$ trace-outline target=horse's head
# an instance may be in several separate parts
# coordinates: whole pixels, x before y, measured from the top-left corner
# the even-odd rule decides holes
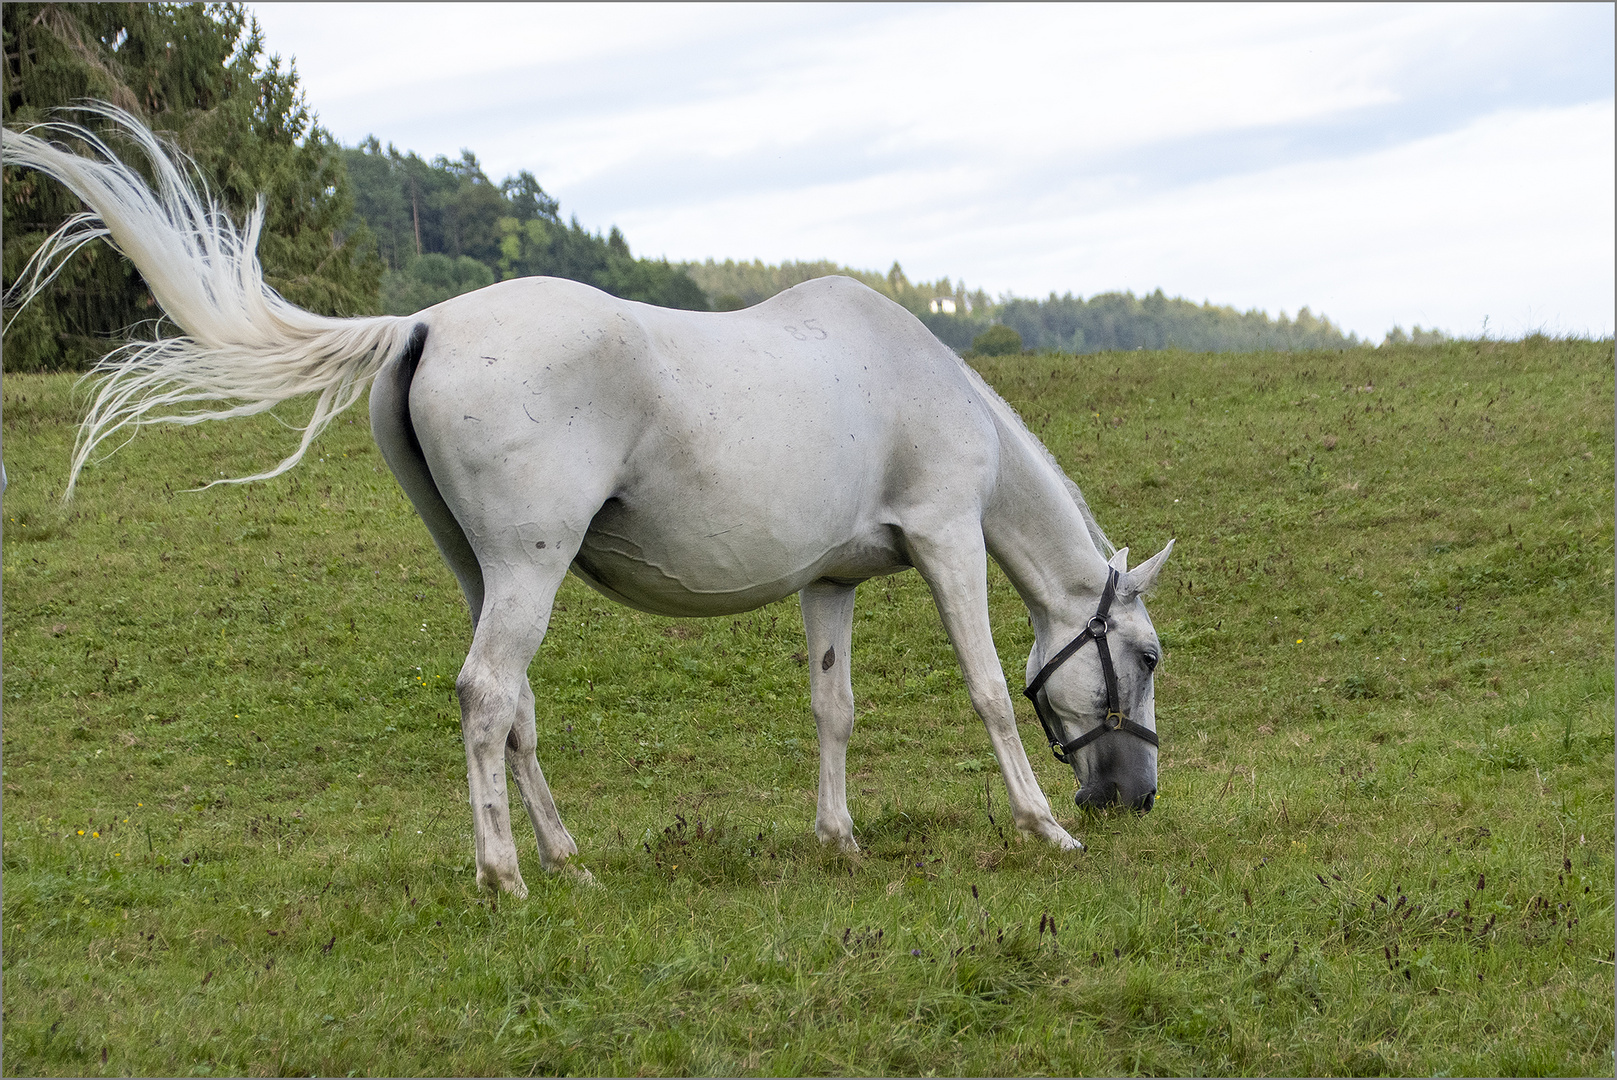
[[[1150,811],[1156,797],[1158,752],[1154,706],[1154,673],[1162,648],[1140,597],[1154,585],[1173,546],[1172,540],[1160,553],[1130,571],[1127,567],[1127,547],[1117,552],[1109,563],[1107,581],[1099,598],[1074,611],[1068,625],[1050,627],[1035,643],[1028,661],[1028,691],[1058,758],[1071,764],[1079,786],[1075,799],[1079,806],[1101,806],[1117,801],[1141,811]]]

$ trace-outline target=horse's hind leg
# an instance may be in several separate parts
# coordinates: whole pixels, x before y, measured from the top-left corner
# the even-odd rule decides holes
[[[812,711],[817,725],[820,759],[816,834],[822,842],[837,844],[844,851],[858,851],[846,802],[845,778],[847,746],[853,731],[854,701],[851,685],[850,659],[855,587],[820,580],[801,590],[800,599],[808,649]]]
[[[518,784],[535,826],[542,858],[548,868],[558,865],[577,848],[561,823],[534,756],[535,743],[532,693],[527,681],[527,668],[544,637],[556,591],[566,572],[565,556],[559,552],[548,561],[525,567],[522,581],[486,579],[485,600],[470,651],[457,680],[467,761],[479,887],[500,887],[521,897],[526,895],[512,835],[506,777],[507,754],[511,758]]]
[[[516,781],[519,794],[534,828],[542,863],[547,871],[558,870],[570,856],[577,854],[577,845],[562,822],[536,756],[537,745],[534,696],[530,685],[523,683],[516,718],[506,742],[505,759]]]

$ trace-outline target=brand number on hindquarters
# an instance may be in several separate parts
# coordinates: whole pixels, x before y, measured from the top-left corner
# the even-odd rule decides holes
[[[805,319],[801,326],[787,325],[783,327],[793,338],[800,341],[813,340],[825,340],[828,336],[827,331],[818,325],[818,319]]]

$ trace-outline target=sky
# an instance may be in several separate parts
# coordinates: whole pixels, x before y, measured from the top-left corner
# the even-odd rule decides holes
[[[1303,306],[1375,341],[1395,324],[1510,337],[1533,331],[1611,336],[1617,292],[1613,5],[719,5],[311,4],[251,3],[270,52],[292,60],[318,120],[347,146],[371,136],[429,158],[472,150],[495,182],[526,168],[589,229],[622,228],[636,254],[680,260],[824,260],[884,272],[896,259],[912,281],[949,277],[998,296],[1131,290],[1293,314]]]

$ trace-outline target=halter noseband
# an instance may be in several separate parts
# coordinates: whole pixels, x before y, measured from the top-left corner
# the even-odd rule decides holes
[[[1024,690],[1025,696],[1032,702],[1056,759],[1065,764],[1070,763],[1069,755],[1109,732],[1120,731],[1140,738],[1154,746],[1160,745],[1156,733],[1130,719],[1120,709],[1118,686],[1107,638],[1109,609],[1115,597],[1119,574],[1115,568],[1109,568],[1108,578],[1097,608],[1084,630],[1045,664]],[[1063,744],[1050,713],[1037,695],[1052,673],[1089,641],[1096,643],[1106,688],[1107,710],[1100,726]]]

